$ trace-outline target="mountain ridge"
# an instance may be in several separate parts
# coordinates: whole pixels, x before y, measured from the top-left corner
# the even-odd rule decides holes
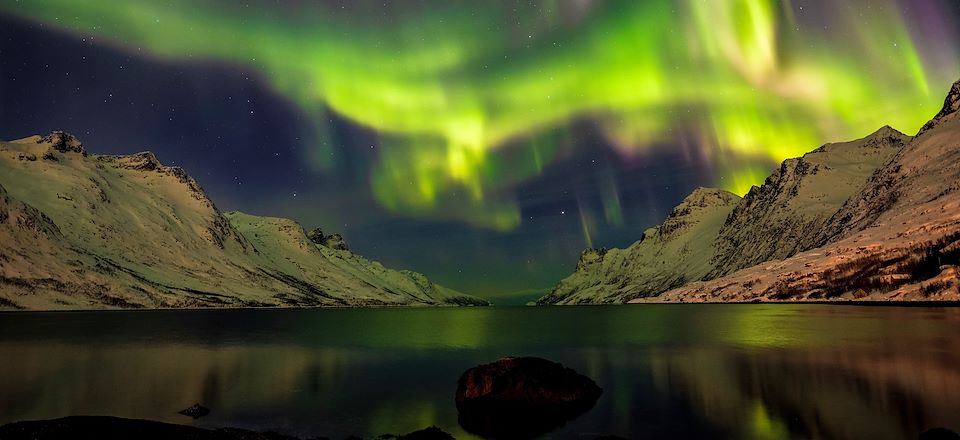
[[[663,223],[646,230],[640,240],[625,249],[588,249],[582,253],[575,273],[562,281],[550,292],[539,299],[537,304],[570,304],[623,302],[638,297],[653,295],[691,280],[705,276],[710,269],[709,262],[713,255],[710,248],[696,250],[710,245],[703,240],[714,235],[726,217],[740,199],[737,195],[720,189],[700,187],[696,189],[674,208]],[[678,256],[675,260],[667,260],[662,256],[666,253]]]
[[[225,307],[485,305],[486,301],[434,284],[417,272],[392,270],[345,250],[345,243],[331,241],[330,247],[311,241],[300,225],[291,220],[221,212],[196,180],[179,167],[164,166],[151,151],[124,155],[92,155],[77,138],[61,131],[0,144],[0,239],[0,308],[51,309]]]
[[[886,125],[865,138],[848,142],[826,144],[799,158],[787,159],[760,187],[754,187],[731,211],[711,243],[698,249],[701,253],[714,253],[709,274],[663,290],[630,297],[609,289],[600,292],[588,283],[576,284],[579,269],[553,290],[563,288],[567,297],[579,297],[581,303],[608,303],[612,296],[632,302],[693,302],[868,300],[960,300],[957,277],[960,252],[960,182],[960,95],[960,80],[952,86],[939,113],[912,138]],[[550,293],[541,298],[540,304],[566,304]],[[611,278],[637,276],[626,272],[606,275]],[[625,270],[632,267],[628,260],[620,265]]]
[[[786,258],[800,251],[817,247],[816,237],[808,232],[821,230],[842,206],[845,201],[858,190],[874,171],[892,158],[911,138],[887,125],[865,137],[852,141],[826,144],[800,157],[787,159],[758,187],[753,187],[731,214],[720,231],[717,256],[713,261],[715,268],[708,277],[714,278],[767,261]]]

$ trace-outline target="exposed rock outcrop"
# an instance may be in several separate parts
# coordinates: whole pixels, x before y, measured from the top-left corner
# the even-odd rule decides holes
[[[608,251],[606,248],[589,248],[582,251],[582,252],[577,264],[577,271],[586,271],[593,265],[602,262]]]
[[[315,228],[306,234],[313,243],[337,250],[342,250],[347,251],[349,248],[344,238],[338,233],[328,235],[324,235],[323,231],[319,228]]]
[[[919,137],[934,128],[950,121],[955,121],[960,119],[960,81],[956,81],[953,85],[948,94],[940,111],[928,122],[921,128],[916,136]]]
[[[211,412],[209,409],[203,406],[198,403],[193,405],[178,412],[179,414],[187,416],[196,419],[207,415]]]
[[[81,141],[71,134],[60,131],[54,131],[49,134],[40,138],[35,141],[39,144],[43,143],[50,144],[50,148],[61,153],[78,153],[86,156],[87,154],[83,146]]]

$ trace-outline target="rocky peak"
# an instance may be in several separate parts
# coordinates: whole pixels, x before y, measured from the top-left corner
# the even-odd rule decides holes
[[[907,136],[903,133],[895,129],[888,125],[884,125],[866,138],[871,139],[880,139],[897,138],[901,138]]]
[[[936,127],[945,122],[952,121],[960,119],[960,79],[953,85],[945,100],[942,108],[938,114],[921,128],[916,137]]]
[[[340,233],[335,233],[325,237],[324,245],[332,249],[348,251],[349,248],[345,240]]]
[[[161,163],[154,153],[147,151],[127,155],[115,156],[97,156],[98,160],[111,162],[116,164],[120,168],[131,170],[140,171],[155,172],[171,176],[181,183],[185,185],[193,197],[216,211],[216,207],[206,194],[200,184],[182,168],[177,166],[166,166]]]
[[[686,197],[685,197],[681,203],[674,208],[669,217],[677,217],[689,215],[691,213],[705,208],[727,206],[736,203],[741,199],[737,195],[721,189],[714,188],[698,187]]]
[[[308,239],[313,243],[337,250],[344,250],[348,252],[349,248],[344,238],[338,233],[328,235],[324,235],[323,231],[319,228],[315,228],[310,231],[307,234]]]
[[[577,271],[585,271],[589,266],[602,261],[608,250],[607,248],[589,248],[582,251],[582,252],[577,264]]]
[[[954,112],[960,111],[960,79],[954,83],[945,101]]]
[[[118,165],[123,168],[142,171],[152,171],[160,169],[163,166],[153,152],[146,151],[123,156],[118,156]]]
[[[884,148],[888,146],[896,146],[901,147],[910,141],[911,137],[895,129],[888,125],[885,125],[869,135],[863,138],[861,141],[833,143],[828,143],[802,156],[804,158],[813,155],[834,151],[839,148],[853,148],[865,150],[872,149]]]
[[[37,141],[38,145],[44,143],[51,144],[51,148],[62,153],[66,153],[70,152],[79,153],[86,156],[87,154],[80,140],[71,134],[61,131],[54,131],[47,135],[40,137]]]
[[[738,204],[742,198],[737,195],[721,189],[713,188],[698,187],[673,209],[663,223],[657,227],[657,233],[660,239],[669,240],[688,226],[699,221],[695,214]]]

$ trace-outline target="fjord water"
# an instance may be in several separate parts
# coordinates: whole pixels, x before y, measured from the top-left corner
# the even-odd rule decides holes
[[[749,305],[680,305],[307,310],[245,310],[19,313],[0,313],[0,423],[76,415],[111,415],[214,427],[231,426],[303,436],[346,437],[408,432],[434,424],[460,438],[472,437],[459,427],[453,398],[458,377],[465,369],[507,355],[539,356],[558,361],[593,378],[605,391],[593,409],[547,435],[551,438],[589,438],[606,433],[631,438],[790,438],[885,439],[915,438],[920,431],[937,426],[960,429],[960,308],[753,304]],[[211,415],[194,421],[175,413],[197,401],[212,409]]]

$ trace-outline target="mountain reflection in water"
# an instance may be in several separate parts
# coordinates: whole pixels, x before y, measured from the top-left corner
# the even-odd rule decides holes
[[[594,379],[605,390],[593,409],[551,432],[554,439],[609,434],[632,438],[700,437],[773,439],[780,438],[911,438],[933,426],[960,427],[960,309],[944,308],[805,305],[656,305],[652,306],[442,309],[165,311],[149,312],[2,313],[0,316],[0,423],[76,415],[111,415],[214,427],[231,426],[305,436],[371,435],[409,432],[434,424],[460,438],[474,438],[459,427],[453,397],[458,377],[465,369],[507,355],[538,356],[558,361]],[[212,409],[211,415],[195,421],[175,413],[197,401]]]

